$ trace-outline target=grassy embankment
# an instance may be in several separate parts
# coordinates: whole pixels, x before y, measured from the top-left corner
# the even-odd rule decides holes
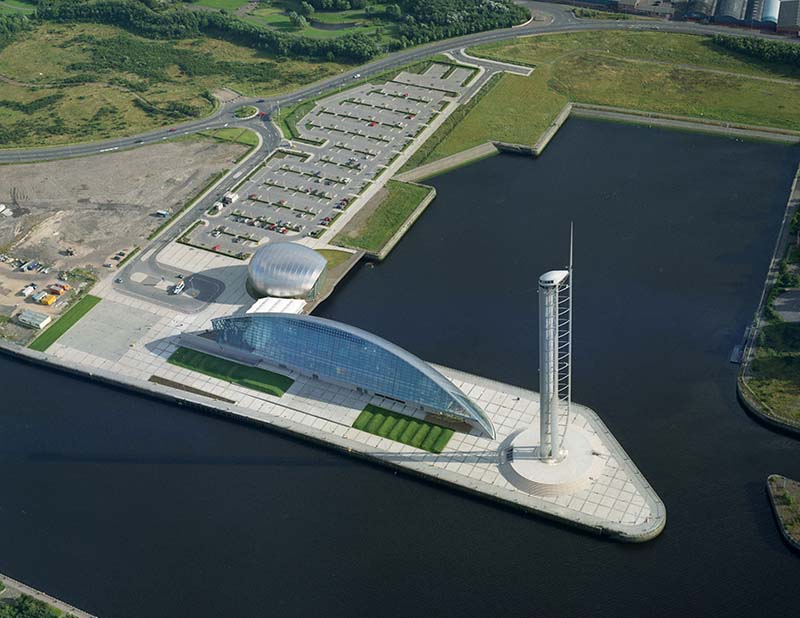
[[[649,32],[587,32],[528,37],[485,45],[469,50],[472,54],[497,60],[534,66],[535,70],[529,78],[505,73],[460,122],[446,122],[403,169],[409,169],[493,140],[532,145],[568,101],[723,121],[800,130],[800,81],[791,84],[781,80],[800,80],[800,68],[766,63],[734,54],[713,44],[710,38],[691,35]]]
[[[57,320],[32,342],[29,346],[31,349],[42,352],[46,350],[59,338],[85,315],[96,305],[100,302],[101,298],[87,294],[71,307]]]
[[[258,144],[258,137],[256,133],[248,129],[242,129],[234,127],[226,128],[214,129],[197,133],[199,135],[225,142],[231,142],[253,147]]]
[[[280,397],[290,388],[294,381],[289,377],[263,369],[240,364],[186,348],[178,348],[168,359],[168,363],[194,371],[234,384]]]
[[[387,193],[382,202],[370,213],[358,213],[334,239],[333,243],[342,246],[364,250],[377,255],[429,193],[431,189],[425,186],[390,180],[385,186]]]
[[[778,475],[769,475],[768,480],[769,490],[772,495],[779,524],[794,543],[800,546],[800,482]]]
[[[353,424],[354,428],[424,450],[433,453],[441,453],[454,433],[452,429],[446,428],[369,404],[361,413]]]
[[[263,52],[210,38],[160,41],[139,37],[112,26],[88,24],[59,24],[45,23],[20,36],[0,51],[0,73],[15,82],[2,84],[0,91],[0,142],[5,146],[50,145],[94,140],[138,133],[210,113],[216,103],[209,93],[225,85],[246,94],[269,95],[288,91],[339,72],[346,67],[337,63],[279,59]]]
[[[765,325],[760,334],[756,355],[751,366],[751,375],[747,380],[748,385],[759,399],[769,406],[775,414],[795,424],[800,424],[800,323],[777,322]]]
[[[326,259],[327,263],[328,273],[344,263],[354,255],[345,251],[324,249],[316,251]]]

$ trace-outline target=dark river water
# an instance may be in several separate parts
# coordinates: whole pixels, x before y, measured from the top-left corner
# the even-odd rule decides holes
[[[0,446],[0,570],[106,618],[321,616],[787,616],[797,609],[800,562],[781,542],[764,493],[765,476],[773,471],[800,478],[800,443],[762,427],[744,413],[735,398],[736,367],[727,362],[755,309],[800,149],[611,124],[570,120],[538,161],[501,155],[432,180],[440,196],[387,260],[374,268],[361,267],[318,312],[379,333],[426,359],[527,387],[537,386],[536,285],[538,274],[567,262],[569,221],[575,221],[574,398],[598,411],[667,505],[668,527],[658,539],[642,545],[623,545],[524,515],[272,433],[207,416],[0,357],[2,440]]]

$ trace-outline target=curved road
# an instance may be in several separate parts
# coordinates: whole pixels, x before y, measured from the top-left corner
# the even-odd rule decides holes
[[[788,39],[764,33],[684,22],[589,20],[575,18],[570,9],[564,6],[523,0],[519,4],[527,6],[535,17],[529,22],[518,27],[468,35],[398,52],[355,69],[302,88],[290,94],[262,99],[241,96],[220,106],[209,116],[164,129],[160,129],[138,135],[91,143],[36,149],[0,150],[0,163],[21,163],[90,155],[136,147],[213,128],[238,127],[253,129],[259,136],[259,145],[184,213],[179,216],[155,239],[142,248],[142,252],[115,276],[114,285],[117,290],[186,313],[199,311],[223,291],[224,285],[211,278],[164,266],[158,263],[156,256],[192,222],[198,219],[233,181],[249,173],[280,144],[281,134],[271,122],[254,119],[245,121],[236,119],[232,112],[241,105],[250,104],[270,114],[276,109],[297,103],[337,87],[352,83],[352,79],[369,76],[411,63],[437,53],[450,52],[460,57],[460,51],[469,46],[527,35],[590,30],[655,30],[683,33],[704,34],[725,33],[743,36]],[[177,283],[179,275],[187,282],[187,294],[176,295],[165,294],[160,282]]]
[[[82,156],[152,144],[168,138],[226,126],[246,126],[253,129],[254,121],[244,123],[233,118],[233,109],[245,104],[250,104],[270,113],[280,106],[284,107],[316,96],[330,89],[350,83],[357,76],[364,77],[408,64],[436,53],[449,52],[477,44],[504,40],[524,35],[593,30],[658,30],[668,32],[699,34],[725,34],[783,40],[792,40],[785,37],[752,30],[683,22],[625,20],[621,21],[581,19],[575,18],[570,9],[566,6],[523,0],[518,3],[530,9],[535,18],[523,26],[473,34],[428,44],[408,50],[400,51],[352,70],[299,89],[290,94],[262,99],[251,97],[240,97],[226,104],[222,104],[209,116],[177,125],[170,129],[160,129],[138,135],[90,143],[46,148],[0,150],[0,163],[19,163]],[[267,142],[279,139],[276,128],[265,124],[257,130]]]

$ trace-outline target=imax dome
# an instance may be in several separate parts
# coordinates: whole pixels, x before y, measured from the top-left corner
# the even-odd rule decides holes
[[[322,276],[326,268],[327,262],[319,253],[305,246],[289,242],[268,243],[256,251],[250,262],[248,269],[248,282],[251,292],[258,297],[268,296],[286,298],[314,298],[322,281]]]

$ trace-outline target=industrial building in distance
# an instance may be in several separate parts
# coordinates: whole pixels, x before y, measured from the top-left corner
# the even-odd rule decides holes
[[[800,34],[800,0],[690,0],[683,15],[686,19],[721,24],[752,27],[792,34]],[[620,12],[668,18],[680,18],[680,14],[676,12],[675,3],[668,0],[583,0],[572,4]]]

